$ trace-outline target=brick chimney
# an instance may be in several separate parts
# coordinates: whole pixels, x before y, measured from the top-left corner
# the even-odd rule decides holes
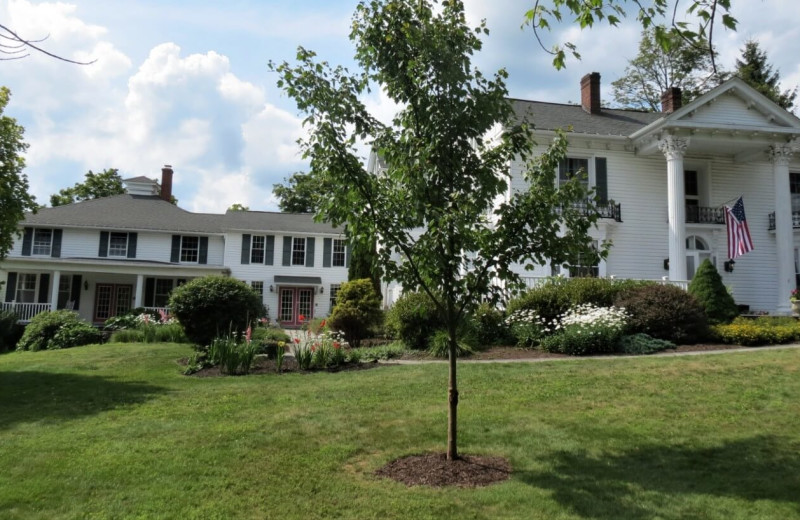
[[[663,93],[661,97],[662,113],[671,113],[678,110],[682,107],[682,92],[680,88],[676,87],[670,87]]]
[[[167,202],[171,202],[172,192],[173,169],[171,165],[165,165],[162,169],[161,189],[160,193],[160,197]]]
[[[596,72],[585,75],[581,80],[581,105],[583,110],[591,114],[598,114],[601,112],[600,91],[600,74]]]

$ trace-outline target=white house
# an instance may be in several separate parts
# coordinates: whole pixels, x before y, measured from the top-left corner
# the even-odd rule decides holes
[[[612,240],[613,246],[607,259],[596,266],[536,266],[534,272],[519,270],[523,276],[546,276],[554,274],[575,274],[658,280],[666,276],[672,282],[683,286],[693,275],[700,262],[708,257],[717,267],[738,303],[752,309],[784,314],[790,313],[790,293],[797,285],[800,220],[800,159],[793,156],[795,141],[800,134],[800,120],[735,77],[682,107],[679,89],[672,89],[662,96],[663,112],[655,113],[603,108],[600,104],[600,75],[592,72],[581,80],[581,105],[512,100],[518,116],[532,121],[542,151],[554,135],[554,130],[570,128],[568,157],[559,174],[561,180],[583,167],[588,173],[588,183],[603,201],[602,218],[592,235],[597,241]],[[724,207],[742,196],[755,250],[729,263]],[[512,175],[509,192],[523,187],[520,163],[510,164]]]
[[[298,326],[300,314],[308,318],[328,315],[340,283],[347,280],[349,249],[340,231],[328,225],[314,222],[311,215],[242,211],[230,211],[223,215],[188,212],[170,203],[173,169],[167,165],[162,171],[162,183],[142,176],[126,180],[127,194],[97,199],[59,207],[41,209],[20,223],[23,232],[6,259],[0,265],[0,282],[5,282],[2,294],[2,308],[15,310],[24,321],[43,310],[67,308],[75,310],[86,321],[98,323],[136,307],[164,308],[171,290],[190,279],[211,274],[226,274],[247,282],[261,295],[271,318],[287,326]]]

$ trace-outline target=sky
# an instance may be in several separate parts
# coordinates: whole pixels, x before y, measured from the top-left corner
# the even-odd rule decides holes
[[[34,53],[26,59],[0,62],[0,84],[11,88],[12,98],[5,112],[25,127],[27,169],[31,190],[40,204],[49,204],[50,195],[83,179],[86,172],[117,168],[124,179],[142,175],[159,179],[162,165],[171,164],[175,171],[173,191],[181,207],[191,211],[220,213],[236,202],[254,210],[277,211],[272,187],[295,172],[308,170],[295,141],[303,135],[302,117],[294,102],[279,90],[268,62],[293,61],[298,45],[316,51],[321,59],[353,68],[353,47],[347,35],[357,0],[212,0],[69,0],[58,2],[27,0],[0,0],[0,21],[28,39],[49,36],[42,46],[67,58],[98,61],[88,66],[71,65]],[[576,42],[582,61],[569,60],[565,70],[555,71],[550,56],[539,47],[531,30],[521,26],[529,0],[465,0],[467,17],[473,26],[484,18],[491,32],[473,63],[486,74],[505,67],[510,97],[565,103],[580,101],[579,78],[595,70],[602,75],[603,102],[612,103],[610,83],[622,76],[628,60],[636,56],[641,28],[631,18],[614,29],[604,25],[583,31],[567,22],[544,36],[548,46],[563,40]],[[737,32],[718,30],[715,37],[721,67],[731,69],[746,40],[756,39],[781,75],[783,88],[800,85],[800,11],[795,0],[733,0],[733,15],[740,21]],[[378,90],[365,97],[365,104],[386,121],[396,106]]]

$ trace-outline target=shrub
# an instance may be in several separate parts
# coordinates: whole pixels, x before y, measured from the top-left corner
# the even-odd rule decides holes
[[[291,342],[291,338],[281,329],[276,327],[258,327],[252,330],[252,340],[257,346],[257,353],[267,355],[269,359],[276,359],[279,343],[287,344]]]
[[[720,275],[710,260],[706,259],[701,263],[688,287],[689,294],[693,295],[704,309],[708,320],[709,324],[729,323],[739,314],[738,309],[733,298],[727,290],[723,283]]]
[[[639,333],[631,335],[623,336],[620,341],[620,351],[626,354],[649,354],[669,349],[674,349],[675,345],[671,342],[655,338],[643,333]]]
[[[441,327],[443,322],[434,304],[427,294],[419,292],[406,292],[398,299],[387,313],[386,324],[387,331],[392,338],[401,340],[408,348],[422,350],[427,349],[429,340],[437,329]]]
[[[133,328],[129,329],[123,329],[115,330],[111,335],[109,339],[109,343],[144,343],[145,341],[143,331]]]
[[[476,339],[483,345],[489,346],[506,344],[513,339],[504,320],[505,318],[504,313],[488,303],[483,303],[472,313],[472,320],[475,325],[475,329]]]
[[[676,286],[657,284],[627,289],[618,295],[615,304],[626,309],[631,316],[629,323],[631,333],[645,333],[651,336],[678,344],[687,343],[694,343],[706,336],[708,330],[705,314],[701,306],[694,297]]]
[[[430,341],[430,346],[428,350],[429,354],[435,357],[445,358],[449,357],[449,335],[447,331],[442,329],[435,331]],[[457,338],[456,356],[461,357],[470,355],[475,352],[475,347],[471,345],[468,336]]]
[[[114,343],[189,343],[181,325],[177,323],[171,323],[163,325],[147,325],[136,328],[123,329],[115,330],[109,338],[109,342]]]
[[[18,323],[18,316],[12,311],[0,311],[0,352],[11,350],[15,348],[24,331],[24,327]]]
[[[766,317],[753,320],[744,318],[737,318],[730,324],[720,324],[713,327],[712,332],[716,339],[724,343],[751,346],[786,343],[800,340],[800,323],[791,318],[772,318]]]
[[[331,328],[342,332],[349,343],[354,347],[358,347],[362,339],[368,336],[374,328],[378,327],[383,320],[380,298],[375,292],[371,279],[361,279],[343,283],[337,294],[336,304],[328,321]]]
[[[215,366],[220,366],[221,371],[230,374],[248,374],[256,354],[256,346],[253,342],[244,340],[243,337],[232,334],[227,336],[215,338],[212,341],[208,349],[208,362]]]
[[[247,285],[239,280],[222,276],[208,276],[195,279],[175,289],[170,298],[170,310],[183,326],[187,337],[191,342],[201,346],[208,345],[212,340],[225,334],[242,333],[253,322],[265,313],[265,309],[258,295]]]
[[[626,323],[629,317],[623,309],[612,307],[597,307],[591,304],[583,304],[575,307],[563,315],[559,317],[560,330],[554,334],[542,338],[541,345],[544,350],[572,355],[584,355],[601,354],[615,352],[619,349],[619,341],[626,328]]]
[[[36,351],[40,350],[66,348],[99,342],[101,338],[100,334],[89,324],[80,320],[76,314],[67,310],[42,312],[31,319],[17,345],[17,350],[27,350]],[[65,334],[57,337],[57,333],[66,326]]]
[[[524,348],[532,348],[538,346],[546,333],[551,332],[551,326],[533,310],[516,310],[507,317],[504,323],[507,327],[510,334],[515,340],[517,346]]]
[[[405,346],[402,342],[398,341],[389,344],[371,347],[364,347],[355,349],[351,349],[348,353],[350,361],[359,360],[368,361],[387,360],[402,357],[406,350]]]

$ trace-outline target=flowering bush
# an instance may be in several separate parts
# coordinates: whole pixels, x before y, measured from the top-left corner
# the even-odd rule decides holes
[[[558,352],[571,355],[584,355],[616,352],[619,347],[619,341],[624,333],[629,316],[624,309],[613,307],[598,307],[592,304],[583,304],[574,307],[559,317],[560,331],[556,328],[557,332],[541,339],[542,348],[551,352]]]
[[[800,323],[792,319],[769,318],[765,317],[756,319],[738,318],[731,324],[715,325],[712,329],[714,336],[723,343],[751,346],[786,343],[800,340]]]
[[[518,346],[525,348],[530,348],[538,346],[542,338],[547,334],[557,331],[561,327],[557,321],[549,322],[542,317],[533,309],[520,309],[512,313],[506,318],[504,322],[508,327]]]
[[[796,289],[795,289],[791,291],[790,300],[791,301],[800,301],[800,290]]]
[[[313,367],[321,369],[341,366],[347,361],[346,351],[349,346],[341,332],[325,330],[326,321],[322,319],[321,323],[313,324],[313,328],[325,331],[318,334],[312,331],[312,326],[305,326],[301,335],[294,338],[293,352],[298,365],[301,370],[307,370]]]

